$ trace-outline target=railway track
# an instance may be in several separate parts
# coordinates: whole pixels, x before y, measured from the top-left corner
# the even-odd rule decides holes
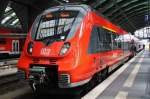
[[[19,81],[18,76],[17,78],[17,73],[12,74],[3,76],[0,77],[0,86],[6,85],[11,83]]]
[[[20,80],[18,78],[17,75],[17,70],[16,65],[18,61],[18,58],[15,58],[11,59],[6,59],[0,60],[0,87],[3,86],[14,83]]]
[[[5,93],[16,91],[14,90],[21,89],[27,86],[26,82],[24,82],[20,81],[18,77],[17,78],[17,73],[15,74],[13,74],[5,76],[0,77],[0,95],[7,94]]]
[[[17,70],[16,65],[18,61],[18,58],[15,58],[11,59],[6,59],[0,60],[0,94],[3,94],[9,92],[7,91],[11,91],[15,89],[16,89],[16,87],[19,82],[19,80],[17,76]]]

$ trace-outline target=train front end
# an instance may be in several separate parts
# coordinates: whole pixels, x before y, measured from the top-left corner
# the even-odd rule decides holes
[[[80,26],[84,16],[85,16],[87,9],[84,8],[79,6],[60,6],[58,7],[52,8],[45,11],[37,17],[26,40],[24,50],[21,55],[21,57],[18,64],[18,72],[20,77],[29,80],[29,82],[33,90],[35,91],[40,88],[49,88],[47,87],[54,88],[69,88],[78,86],[81,83],[73,83],[77,81],[71,77],[74,75],[72,73],[77,64],[79,55],[80,54],[78,51],[79,47],[78,46]]]

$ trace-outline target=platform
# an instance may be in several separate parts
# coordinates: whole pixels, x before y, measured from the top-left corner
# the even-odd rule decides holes
[[[96,87],[83,97],[81,98],[84,99],[150,99],[150,52],[149,52],[145,50],[145,51],[140,52],[136,57],[132,59],[127,63],[124,65],[118,70]]]
[[[0,70],[0,77],[10,75],[18,73],[17,72],[17,68],[8,68],[10,69]]]
[[[17,73],[17,69],[16,65],[18,62],[18,58],[14,58],[10,59],[6,59],[0,60],[0,77],[7,76],[8,75],[12,75]]]

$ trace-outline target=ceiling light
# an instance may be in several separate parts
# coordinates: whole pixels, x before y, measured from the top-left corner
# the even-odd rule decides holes
[[[62,0],[67,3],[70,1],[68,0]]]

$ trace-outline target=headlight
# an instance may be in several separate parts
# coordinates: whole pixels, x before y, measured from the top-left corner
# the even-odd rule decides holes
[[[64,55],[69,49],[70,47],[70,43],[68,41],[66,44],[65,42],[62,48],[61,47],[60,55]]]
[[[32,54],[33,48],[33,42],[29,42],[28,45],[27,52],[30,54]]]

